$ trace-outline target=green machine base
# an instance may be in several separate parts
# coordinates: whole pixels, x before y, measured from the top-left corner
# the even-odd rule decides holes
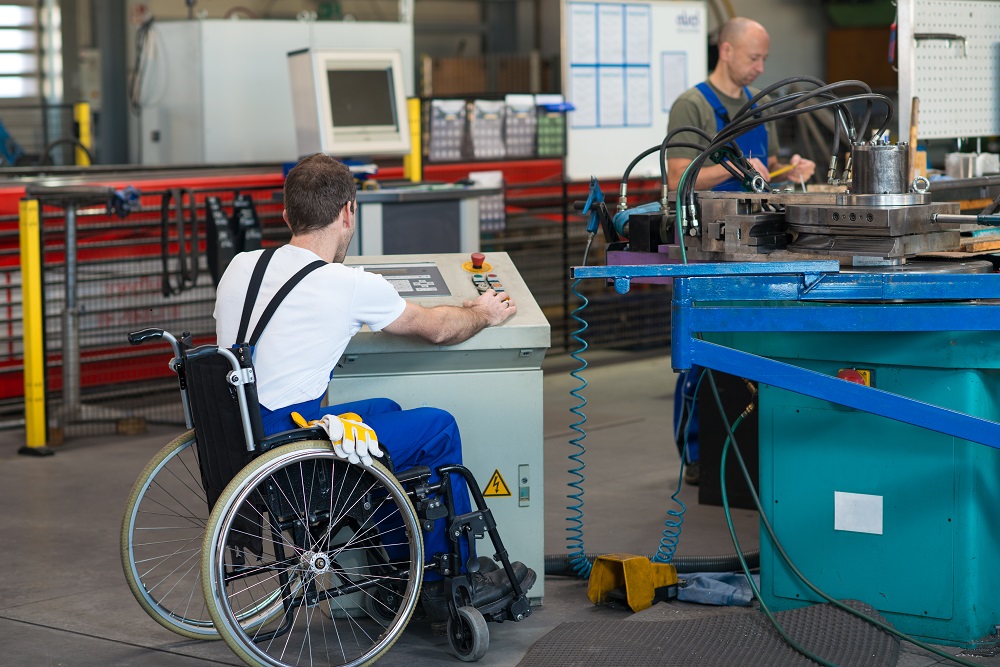
[[[858,599],[875,607],[897,630],[934,643],[974,647],[1000,624],[1000,522],[993,515],[1000,506],[1000,450],[768,386],[759,387],[760,495],[764,509],[791,560],[817,587],[836,599]],[[714,341],[833,376],[845,368],[871,371],[872,384],[877,388],[995,421],[1000,420],[1000,333],[938,333],[736,334],[713,336]],[[761,530],[761,590],[765,603],[776,611],[824,601],[799,581]]]

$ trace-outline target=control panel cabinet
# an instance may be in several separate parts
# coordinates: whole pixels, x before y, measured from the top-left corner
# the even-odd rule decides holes
[[[345,263],[384,275],[403,297],[425,306],[459,305],[489,288],[510,293],[518,312],[499,326],[487,328],[466,342],[451,346],[435,346],[414,338],[362,330],[353,338],[331,380],[328,399],[331,404],[366,398],[388,397],[406,409],[429,405],[446,410],[455,416],[462,436],[464,463],[474,474],[495,517],[502,538],[512,560],[520,560],[535,570],[539,578],[528,595],[539,602],[544,594],[543,415],[543,388],[541,364],[550,343],[550,326],[507,253],[476,254],[474,258],[468,254],[395,255],[349,257]],[[479,541],[480,555],[493,556],[489,539]]]

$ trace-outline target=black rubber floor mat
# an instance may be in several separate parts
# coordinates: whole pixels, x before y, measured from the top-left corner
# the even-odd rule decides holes
[[[786,644],[765,616],[758,611],[749,610],[744,614],[730,614],[672,621],[591,621],[562,623],[531,647],[517,667],[683,667],[694,666],[743,667],[815,667],[816,663],[803,656]],[[895,637],[829,603],[776,613],[776,618],[795,641],[822,658],[841,667],[892,667],[897,664],[900,647]],[[848,605],[883,622],[878,612],[864,603],[848,601]]]

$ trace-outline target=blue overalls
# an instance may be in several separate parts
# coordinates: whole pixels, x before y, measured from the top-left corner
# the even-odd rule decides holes
[[[430,482],[438,482],[437,468],[443,465],[462,463],[462,449],[458,426],[453,416],[444,410],[428,407],[404,410],[395,402],[386,398],[376,398],[323,407],[320,395],[315,399],[273,410],[260,406],[263,430],[265,436],[296,428],[290,413],[297,412],[308,421],[321,419],[326,414],[357,413],[362,421],[374,430],[383,448],[388,451],[396,470],[401,471],[417,466],[428,466],[431,471]],[[255,346],[281,301],[308,273],[326,264],[318,259],[295,274],[272,298],[249,338],[247,339],[252,311],[269,262],[277,249],[269,248],[259,256],[249,283],[237,339]],[[424,541],[426,560],[431,561],[435,554],[450,552],[449,533],[444,521],[432,521],[432,530],[426,531]],[[465,482],[452,475],[452,500],[456,516],[471,512],[471,502]],[[463,564],[468,561],[468,546],[465,540],[458,540]],[[432,570],[426,572],[425,579],[430,582],[442,576]],[[405,548],[385,545],[392,558],[393,552]]]
[[[404,410],[395,402],[386,398],[376,398],[323,407],[320,398],[272,411],[261,405],[262,420],[265,436],[297,427],[290,417],[292,411],[298,412],[307,420],[321,419],[325,414],[340,414],[351,412],[358,414],[364,423],[374,429],[380,444],[390,453],[395,470],[402,471],[418,465],[426,465],[432,470],[431,483],[439,479],[435,471],[439,465],[462,464],[462,448],[458,426],[453,416],[444,410],[430,407],[421,407]],[[451,551],[446,522],[439,520],[432,523],[432,530],[424,533],[425,556],[428,561],[436,554]],[[464,480],[453,476],[452,483],[454,508],[457,516],[471,511],[471,502]],[[428,581],[440,579],[440,575],[432,570],[426,570],[424,579]],[[460,543],[463,565],[469,556],[463,539]]]
[[[736,142],[745,156],[758,158],[766,167],[768,163],[768,132],[766,126],[761,124],[737,138]],[[696,87],[715,110],[717,127],[717,132],[721,131],[730,121],[728,113],[718,96],[706,82],[701,82]],[[714,187],[713,191],[737,191],[742,190],[742,185],[737,179],[731,178]],[[744,86],[744,92],[748,100],[752,97],[749,89]],[[761,174],[766,178],[768,174]],[[751,108],[756,108],[756,104]]]
[[[695,393],[703,368],[694,364],[691,369],[680,373],[675,388],[674,419],[674,428],[678,447],[687,464],[699,461],[699,436],[698,411]],[[757,157],[766,166],[768,162],[768,132],[766,126],[761,124],[737,138],[736,142],[746,157]],[[700,82],[696,87],[715,110],[717,129],[717,133],[730,123],[728,112],[716,93],[706,82]],[[741,182],[733,177],[711,188],[715,191],[739,191],[743,189]],[[748,87],[743,88],[748,101],[753,97]],[[684,422],[682,429],[682,417]]]

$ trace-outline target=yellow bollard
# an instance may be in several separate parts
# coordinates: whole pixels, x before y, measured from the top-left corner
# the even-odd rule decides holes
[[[20,248],[23,332],[24,393],[26,444],[19,449],[19,453],[40,456],[52,455],[53,451],[47,447],[47,424],[45,410],[45,361],[42,292],[42,260],[40,227],[40,201],[32,199],[22,199],[19,206],[20,220],[19,226]]]
[[[410,126],[411,148],[410,153],[404,156],[403,166],[404,170],[404,177],[413,182],[420,182],[422,178],[422,153],[421,130],[421,100],[417,98],[408,98],[407,105]]]
[[[91,121],[90,103],[81,102],[74,105],[74,120],[76,128],[76,137],[79,143],[75,150],[75,164],[78,166],[91,166],[91,161],[90,157],[93,153],[93,135]]]

